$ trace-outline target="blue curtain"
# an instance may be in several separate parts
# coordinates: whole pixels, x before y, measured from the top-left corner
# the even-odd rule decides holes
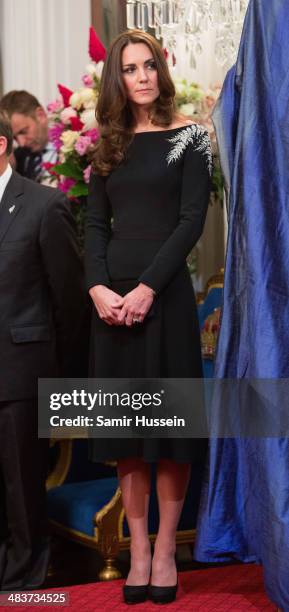
[[[228,195],[228,212],[229,228],[226,260],[223,313],[217,352],[215,378],[289,378],[289,0],[251,0],[245,20],[237,62],[227,75],[219,102],[214,114],[214,120]],[[264,566],[265,583],[268,594],[283,610],[289,611],[289,440],[285,438],[212,439],[210,447],[210,457],[199,515],[198,538],[195,553],[197,559],[207,562],[224,561],[234,557],[246,562],[253,561],[261,562]]]

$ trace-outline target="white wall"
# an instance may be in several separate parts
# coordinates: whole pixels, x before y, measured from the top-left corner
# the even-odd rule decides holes
[[[90,0],[0,0],[0,61],[2,61],[2,88],[4,93],[12,89],[26,89],[38,97],[41,103],[45,105],[57,95],[57,81],[70,88],[75,88],[81,85],[81,77],[88,62],[88,37],[91,20],[90,9]]]

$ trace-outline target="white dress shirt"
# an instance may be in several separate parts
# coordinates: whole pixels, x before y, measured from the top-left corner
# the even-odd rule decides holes
[[[58,155],[54,147],[52,142],[48,141],[46,146],[42,153],[42,162],[44,162],[57,163]]]
[[[1,204],[2,197],[8,183],[12,174],[12,169],[10,165],[9,163],[6,169],[2,175],[0,175],[0,202]]]

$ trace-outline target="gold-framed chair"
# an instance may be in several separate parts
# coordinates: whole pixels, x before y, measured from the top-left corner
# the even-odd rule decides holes
[[[222,268],[219,273],[209,278],[204,291],[197,294],[197,302],[200,328],[201,338],[201,344],[204,375],[205,378],[212,378],[214,367],[214,361],[216,350],[221,317],[221,309],[223,296],[224,276],[224,271]]]
[[[108,478],[106,472],[102,479],[101,472],[102,468],[101,464],[96,480],[82,481],[75,481],[71,471],[73,456],[78,440],[56,438],[51,440],[50,444],[51,450],[57,450],[46,482],[48,509],[48,515],[51,533],[63,537],[98,551],[103,559],[103,567],[98,574],[99,580],[109,580],[122,577],[115,564],[115,560],[119,549],[117,545],[119,528],[119,518],[122,510],[120,490],[117,485],[117,480],[113,473],[113,465],[102,466],[110,468],[112,473]],[[83,512],[83,506],[86,500],[78,496],[82,489],[89,493],[95,491],[96,499],[98,491],[102,503],[100,509],[95,512],[88,509],[88,517]],[[76,517],[79,505],[80,518]]]

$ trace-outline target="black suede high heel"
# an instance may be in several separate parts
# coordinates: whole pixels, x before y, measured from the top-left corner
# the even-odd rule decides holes
[[[147,600],[148,596],[148,594],[149,584],[145,585],[124,585],[123,588],[123,595],[125,603],[130,604],[134,604],[141,603]]]
[[[178,587],[178,581],[177,584],[173,586],[161,586],[149,585],[149,591],[148,595],[151,600],[152,601],[157,604],[167,604],[173,602],[176,598]]]

